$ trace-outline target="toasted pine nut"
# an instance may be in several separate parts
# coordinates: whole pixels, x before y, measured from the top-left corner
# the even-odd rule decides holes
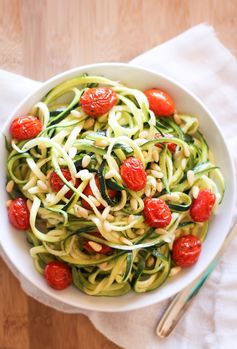
[[[161,181],[157,181],[156,186],[157,191],[160,192],[162,191],[163,186]]]
[[[156,170],[151,170],[151,174],[156,178],[160,178],[159,179],[163,178],[163,173],[162,172],[154,171]]]
[[[131,198],[130,203],[131,207],[133,211],[136,211],[138,207],[138,203],[136,199],[135,198]]]
[[[76,174],[76,178],[80,178],[83,181],[90,180],[93,176],[93,174],[91,173],[86,169],[82,170],[81,170]]]
[[[181,167],[183,171],[186,167],[187,161],[184,157],[184,159],[182,159],[181,163]]]
[[[79,217],[86,218],[84,219],[88,218],[88,212],[89,214],[88,210],[87,210],[84,208],[78,205],[75,205],[74,208],[77,216]]]
[[[145,231],[145,229],[141,228],[142,229],[137,229],[136,232],[137,235],[144,235]]]
[[[199,187],[197,186],[193,186],[191,192],[194,199],[196,199],[198,197],[199,191]]]
[[[161,170],[160,166],[154,163],[151,164],[151,169],[157,171],[161,171]]]
[[[148,185],[146,185],[145,191],[145,195],[148,197],[152,196],[151,195],[151,187]]]
[[[95,120],[91,118],[88,118],[84,123],[84,124],[83,128],[86,129],[87,129],[91,128],[94,124]]]
[[[182,123],[182,121],[178,114],[175,113],[174,116],[174,121],[175,121],[177,125],[181,125]]]
[[[88,166],[91,160],[91,157],[89,155],[85,155],[82,160],[82,167],[85,168]]]
[[[133,215],[129,215],[128,220],[129,223],[133,222],[135,218],[135,216]]]
[[[28,199],[26,202],[27,207],[30,212],[31,209],[33,204],[31,200]]]
[[[194,182],[195,178],[194,172],[191,170],[190,169],[187,173],[187,179],[190,186],[192,186]]]
[[[98,252],[102,250],[102,245],[101,245],[98,243],[93,241],[89,241],[88,243],[95,252]]]
[[[172,268],[171,268],[169,276],[171,276],[171,277],[176,275],[181,271],[181,267],[177,266]]]
[[[158,149],[153,149],[152,153],[152,157],[155,162],[158,162],[159,160],[159,151],[156,150]]]
[[[6,191],[9,193],[11,193],[14,187],[14,182],[15,181],[11,180],[7,183],[6,187]]]
[[[45,191],[48,191],[48,187],[45,182],[41,181],[43,180],[38,180],[37,182],[37,186],[41,189]]]
[[[71,113],[71,115],[77,118],[81,118],[82,116],[82,115],[79,111],[75,110],[72,110]]]
[[[12,200],[7,200],[6,205],[7,208],[9,208],[12,202]]]
[[[153,256],[149,256],[149,257],[146,262],[146,264],[148,267],[152,267],[153,266],[155,262],[155,258]]]
[[[189,157],[190,155],[189,146],[188,148],[187,144],[185,144],[183,149],[185,157]]]

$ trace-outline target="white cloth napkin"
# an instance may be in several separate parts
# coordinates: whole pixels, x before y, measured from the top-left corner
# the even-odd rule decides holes
[[[235,348],[237,340],[236,326],[237,322],[237,261],[236,257],[237,245],[236,239],[225,254],[208,281],[179,325],[168,339],[158,339],[154,332],[156,324],[167,302],[151,306],[140,310],[123,313],[115,313],[109,314],[79,310],[72,307],[64,307],[39,292],[20,275],[18,275],[2,252],[3,258],[21,282],[22,287],[26,293],[43,303],[59,310],[71,313],[79,312],[87,315],[96,327],[100,331],[111,340],[123,347],[129,349],[154,349],[160,346],[164,349],[174,348],[185,349],[213,348],[218,349]],[[149,68],[167,74],[187,87],[201,98],[219,122],[227,139],[237,167],[237,123],[235,119],[237,114],[236,92],[237,88],[237,64],[234,58],[230,53],[218,40],[212,27],[205,24],[201,24],[187,31],[175,38],[133,59],[131,63]],[[19,101],[26,95],[34,90],[40,83],[25,78],[5,71],[0,71],[0,88],[2,100],[0,107],[0,126]]]

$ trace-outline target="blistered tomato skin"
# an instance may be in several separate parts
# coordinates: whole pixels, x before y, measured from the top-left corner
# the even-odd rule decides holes
[[[159,228],[163,228],[167,226],[168,226],[171,221],[172,218],[170,209],[166,203],[162,199],[154,198],[146,198],[144,202],[144,209],[143,214],[145,219],[145,223],[149,225],[150,227]]]
[[[50,176],[49,181],[51,188],[53,192],[58,192],[64,185],[63,181],[60,178],[55,171],[53,171]],[[72,179],[70,171],[67,169],[61,169],[61,172],[68,182],[69,181]],[[70,199],[73,194],[73,190],[69,190],[65,195],[66,198]],[[76,189],[80,184],[80,180],[78,179],[77,178],[74,186],[75,186]]]
[[[168,117],[174,114],[175,110],[175,105],[172,99],[166,92],[161,90],[157,88],[152,88],[145,91],[144,92],[148,100],[149,104],[149,108],[154,112],[157,117]]]
[[[158,143],[157,142],[156,147],[161,148],[162,148],[162,145],[167,144],[168,149],[169,149],[172,154],[175,152],[177,145],[178,144],[172,143]],[[155,136],[155,138],[160,138],[163,136],[159,133],[156,133]],[[172,136],[169,134],[165,134],[164,137],[171,138],[172,140]]]
[[[49,286],[57,290],[62,290],[68,287],[72,282],[72,275],[71,268],[66,264],[62,262],[58,261],[53,261],[49,263],[45,267],[44,271],[44,275],[47,282]]]
[[[174,242],[172,250],[172,258],[176,265],[182,267],[182,268],[189,267],[196,263],[198,260],[201,252],[202,244],[201,246],[201,241],[196,237],[190,234],[188,235],[177,238]]]
[[[91,196],[95,197],[90,186],[90,184],[88,184],[83,191],[83,194],[88,197]],[[116,196],[117,192],[116,191],[109,188],[108,189],[108,194],[111,199],[112,199]],[[86,209],[90,210],[92,209],[88,202],[86,200],[82,199],[82,206]],[[95,180],[97,188],[100,190],[100,186],[98,176],[95,176]],[[99,210],[101,210],[105,207],[102,204],[96,208]]]
[[[109,246],[99,243],[102,247],[103,248],[99,251],[96,251],[92,248],[88,242],[90,241],[88,240],[84,242],[83,247],[86,251],[94,253],[105,254],[106,254],[110,253],[113,249]],[[93,235],[99,238],[101,238],[103,239],[102,235],[98,232],[95,232],[90,234]]]
[[[27,230],[30,226],[30,220],[29,222],[30,214],[28,208],[24,199],[20,198],[17,198],[12,201],[8,210],[8,215],[10,223],[16,228],[20,230]]]
[[[127,187],[131,190],[135,191],[139,191],[145,188],[146,185],[147,175],[145,171],[144,167],[142,163],[139,159],[132,157],[128,157],[123,163],[120,168],[120,173],[123,181]]]
[[[19,140],[26,140],[34,138],[42,131],[42,124],[39,120],[38,118],[28,115],[30,116],[26,116],[18,117],[12,121],[10,128],[10,133],[14,139]]]
[[[192,219],[196,222],[203,222],[208,221],[211,215],[212,211],[214,205],[216,200],[216,196],[210,190],[206,189],[200,191],[197,198],[192,200],[192,204],[190,208],[190,215]]]
[[[96,118],[110,111],[114,105],[116,105],[118,99],[116,94],[114,90],[110,88],[104,87],[100,87],[96,88],[91,88],[85,91],[83,95],[81,96],[80,101],[81,106],[83,111],[88,115]]]

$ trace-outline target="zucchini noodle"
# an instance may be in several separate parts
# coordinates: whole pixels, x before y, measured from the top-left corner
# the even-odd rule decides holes
[[[167,279],[173,266],[171,258],[172,246],[175,238],[191,233],[204,241],[208,231],[208,222],[202,223],[194,222],[190,216],[189,211],[194,194],[204,188],[210,189],[217,197],[215,208],[221,203],[224,193],[224,181],[220,170],[213,162],[213,157],[203,136],[200,131],[198,118],[192,115],[176,114],[169,117],[157,118],[149,108],[148,100],[142,91],[124,86],[120,83],[100,76],[89,76],[85,74],[64,82],[54,88],[40,101],[32,107],[31,114],[39,119],[43,126],[41,133],[35,138],[27,141],[11,140],[7,166],[9,179],[14,181],[14,189],[11,194],[12,199],[21,193],[30,208],[30,228],[27,232],[27,240],[31,245],[30,252],[37,270],[42,274],[47,263],[56,260],[63,261],[71,267],[74,285],[86,294],[96,296],[118,296],[128,293],[131,289],[139,293],[153,290],[161,286]],[[117,95],[117,104],[107,113],[97,118],[90,117],[81,109],[80,98],[89,87],[110,87]],[[161,198],[169,206],[172,216],[170,224],[162,230],[149,227],[143,217],[144,201],[146,197]],[[136,192],[127,188],[123,182],[120,172],[121,165],[130,155],[142,161],[147,177],[145,188]],[[57,192],[53,191],[50,184],[50,176],[54,171],[63,183],[63,187]],[[70,171],[71,180],[67,179],[62,171],[63,167]],[[87,250],[84,246],[89,242],[95,247],[94,251]],[[96,253],[105,247],[109,248],[109,253]],[[175,152],[170,152],[169,143],[176,145]],[[90,185],[92,194],[88,195],[83,191]],[[114,198],[109,195],[110,191],[115,191]]]

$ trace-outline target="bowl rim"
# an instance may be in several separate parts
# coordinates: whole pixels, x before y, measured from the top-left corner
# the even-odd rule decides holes
[[[37,93],[52,84],[54,86],[72,77],[72,75],[80,73],[84,70],[107,67],[126,68],[138,71],[145,71],[165,80],[184,92],[195,100],[208,115],[211,120],[215,125],[218,131],[222,141],[225,146],[228,157],[227,161],[231,171],[230,175],[233,182],[232,200],[231,207],[231,212],[229,212],[229,223],[226,227],[226,233],[219,247],[216,251],[216,255],[221,247],[231,226],[232,219],[234,215],[235,202],[236,198],[236,185],[235,166],[224,136],[223,135],[219,125],[210,111],[199,98],[191,91],[180,83],[165,74],[137,65],[128,63],[112,62],[104,63],[97,63],[80,66],[62,72],[54,76],[43,82],[24,98],[22,100],[12,111],[9,116],[5,121],[1,129],[1,137],[7,129],[9,123],[21,108]],[[205,268],[196,273],[195,278],[191,279],[184,285],[175,288],[175,292],[167,292],[167,294],[158,300],[149,300],[149,296],[144,300],[142,305],[138,302],[132,303],[122,307],[114,302],[114,305],[106,309],[101,309],[102,307],[99,302],[97,305],[94,301],[89,308],[87,305],[81,304],[78,306],[67,297],[64,301],[53,290],[42,287],[38,282],[37,286],[30,278],[9,256],[0,237],[0,244],[9,261],[21,276],[21,273],[26,279],[26,280],[50,298],[58,301],[62,304],[75,307],[79,310],[82,309],[87,310],[107,312],[124,312],[138,309],[161,302],[165,300],[179,292],[195,280],[204,272]],[[215,256],[207,262],[206,269]],[[109,297],[101,297],[105,299]]]

